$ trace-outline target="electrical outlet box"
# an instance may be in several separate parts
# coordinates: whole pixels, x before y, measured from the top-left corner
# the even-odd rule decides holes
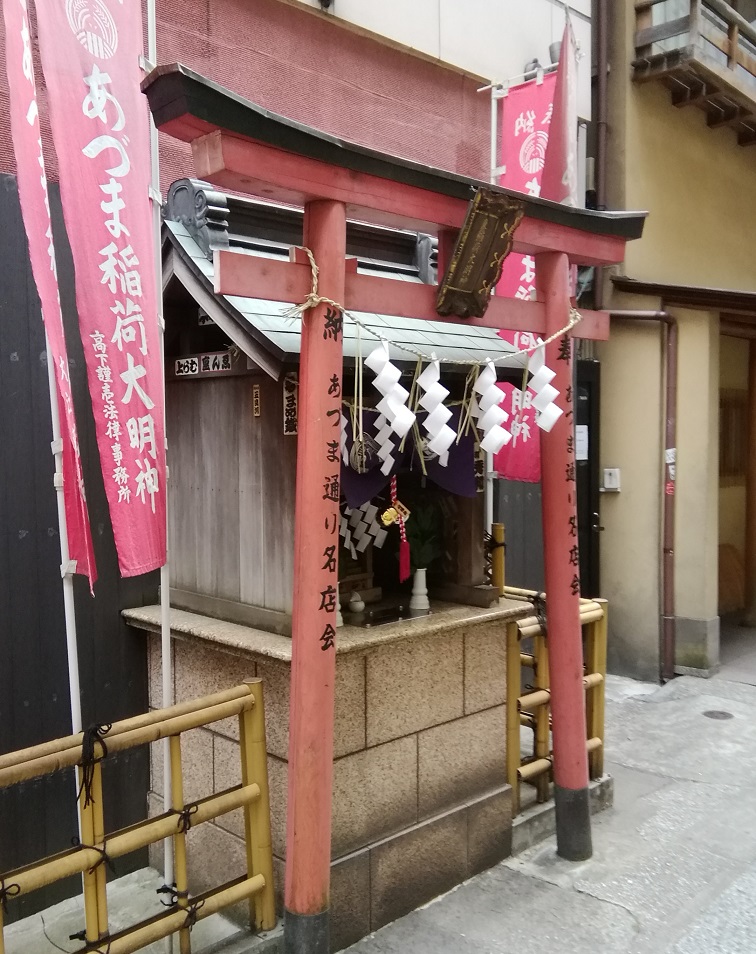
[[[603,483],[602,492],[619,492],[621,488],[620,483],[620,468],[605,468],[603,471]]]

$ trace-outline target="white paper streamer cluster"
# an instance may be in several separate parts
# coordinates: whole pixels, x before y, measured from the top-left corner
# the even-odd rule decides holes
[[[387,530],[382,527],[378,521],[378,508],[368,501],[359,508],[353,510],[347,507],[342,514],[340,524],[340,534],[344,541],[344,545],[350,552],[353,558],[357,559],[357,552],[363,552],[372,540],[374,546],[381,548],[387,536]]]
[[[392,453],[396,445],[391,439],[392,433],[400,439],[405,436],[414,423],[415,415],[406,405],[410,393],[398,383],[402,372],[390,362],[388,346],[387,342],[381,342],[365,360],[365,365],[376,374],[373,384],[383,396],[376,406],[379,416],[376,422],[378,450],[377,454],[382,461],[381,472],[385,475],[389,474],[394,464]]]
[[[511,433],[502,426],[508,419],[509,415],[500,405],[505,396],[503,391],[497,386],[497,371],[491,359],[487,359],[485,366],[478,376],[473,386],[474,394],[472,399],[470,412],[477,419],[478,427],[481,432],[480,446],[486,452],[496,454],[512,439]]]
[[[443,403],[450,393],[440,382],[440,363],[433,352],[431,362],[417,379],[417,384],[424,392],[418,402],[428,413],[423,425],[428,435],[428,449],[438,455],[441,466],[448,466],[449,450],[456,437],[456,433],[447,423],[453,414]]]
[[[527,386],[534,392],[535,396],[532,401],[532,406],[537,410],[536,422],[537,426],[548,433],[562,414],[562,410],[555,402],[560,392],[550,384],[556,373],[545,365],[545,346],[542,344],[533,351],[529,363],[529,370],[532,375]]]

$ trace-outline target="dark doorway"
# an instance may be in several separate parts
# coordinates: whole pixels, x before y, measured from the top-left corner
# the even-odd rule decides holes
[[[578,529],[580,556],[581,596],[590,598],[600,596],[600,535],[599,442],[600,365],[598,361],[584,360],[577,362],[577,381],[575,433],[578,510]]]
[[[600,596],[599,546],[600,538],[599,439],[600,364],[596,361],[581,360],[576,363],[576,429],[578,516],[581,582],[581,592],[584,597]],[[505,525],[507,542],[506,577],[508,585],[540,591],[544,588],[541,494],[541,484],[498,479],[495,483],[495,519]]]

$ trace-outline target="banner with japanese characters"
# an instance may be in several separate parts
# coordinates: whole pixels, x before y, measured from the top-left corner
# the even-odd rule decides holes
[[[6,66],[9,89],[9,111],[22,215],[28,240],[31,267],[40,300],[48,347],[48,356],[54,365],[62,447],[63,487],[70,567],[63,568],[87,576],[92,587],[97,577],[82,472],[58,285],[47,184],[42,146],[28,15],[26,0],[2,0],[5,26]]]
[[[508,426],[513,439],[494,455],[494,472],[502,478],[537,483],[541,476],[540,436],[536,423],[536,411],[531,402],[534,395],[527,389],[523,392],[520,387],[506,382],[499,382],[497,386],[504,392],[504,398],[500,405],[509,415]],[[528,347],[533,336],[528,333],[515,333],[515,343],[518,348]]]
[[[568,16],[565,26],[560,49],[560,58],[553,98],[553,118],[548,145],[544,159],[541,183],[543,197],[576,208],[579,204],[577,173],[577,128],[578,122],[577,99],[577,42]]]
[[[52,131],[59,164],[63,211],[75,263],[77,308],[87,367],[99,452],[121,574],[130,577],[164,565],[166,558],[166,510],[163,375],[157,311],[157,292],[150,199],[150,151],[147,106],[140,90],[139,56],[142,49],[142,5],[126,0],[48,0],[37,4],[40,53],[49,96]]]
[[[537,80],[511,87],[502,102],[501,127],[501,160],[505,170],[500,179],[500,186],[539,197],[552,114],[556,72],[544,76],[540,84]],[[505,261],[501,277],[495,294],[529,300],[535,290],[535,262],[532,256],[511,253]]]

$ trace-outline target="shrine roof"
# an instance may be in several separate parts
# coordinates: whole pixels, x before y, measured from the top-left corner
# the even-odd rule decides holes
[[[219,306],[211,316],[230,338],[253,360],[277,378],[284,365],[298,361],[301,342],[300,319],[285,316],[292,303],[214,294],[214,265],[197,243],[184,224],[168,220],[164,224],[164,240],[180,259],[168,268],[207,312],[210,300]],[[416,358],[407,348],[427,354],[434,352],[441,362],[463,362],[468,365],[479,363],[490,357],[502,368],[523,368],[524,357],[507,358],[516,349],[497,335],[495,330],[483,327],[411,319],[371,313],[356,312],[355,316],[370,332],[361,329],[347,317],[344,323],[343,336],[344,359],[347,364],[356,357],[359,347],[366,355],[382,337],[388,341],[392,359],[397,362],[415,362]],[[237,250],[237,254],[268,258],[282,258],[276,250],[258,251]],[[370,259],[359,258],[358,271],[374,275]],[[392,280],[420,281],[412,276],[398,271],[391,276]]]
[[[145,78],[142,85],[158,128],[184,141],[191,142],[217,130],[224,130],[234,135],[332,166],[410,186],[453,200],[469,202],[476,189],[484,187],[525,201],[525,217],[554,225],[627,241],[641,237],[646,212],[601,212],[571,207],[497,187],[485,182],[402,158],[397,158],[339,138],[269,111],[196,73],[181,64],[159,66]]]

